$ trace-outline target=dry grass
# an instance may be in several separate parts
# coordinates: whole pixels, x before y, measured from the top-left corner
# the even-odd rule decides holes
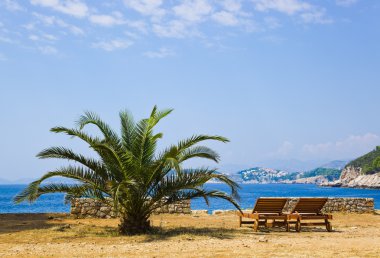
[[[157,215],[152,217],[153,231],[150,235],[128,236],[119,236],[116,232],[118,220],[85,219],[75,220],[63,214],[0,214],[0,257],[80,257],[188,257],[287,257],[291,256],[300,257],[380,257],[380,215],[334,214],[334,232],[328,233],[322,228],[307,228],[302,233],[286,232],[280,228],[260,231],[256,233],[249,227],[237,228],[237,216],[231,215],[214,216],[204,215],[195,216],[185,215]]]

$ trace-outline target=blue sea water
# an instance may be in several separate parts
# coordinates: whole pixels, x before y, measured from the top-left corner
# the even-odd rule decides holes
[[[374,198],[375,202],[375,208],[380,210],[380,190],[362,189],[338,188],[319,187],[315,185],[295,184],[242,184],[239,193],[241,197],[240,203],[242,208],[251,208],[258,197],[351,197]],[[0,213],[40,213],[53,212],[60,213],[69,212],[70,206],[64,203],[64,194],[48,194],[40,197],[35,203],[31,204],[27,203],[13,204],[12,199],[15,195],[23,189],[26,185],[0,185]],[[220,209],[234,209],[234,207],[226,201],[217,199],[210,199],[210,206],[206,206],[204,199],[196,199],[191,202],[191,209],[206,209],[210,211]],[[207,184],[205,188],[212,189],[216,189],[229,192],[227,186],[220,184]]]

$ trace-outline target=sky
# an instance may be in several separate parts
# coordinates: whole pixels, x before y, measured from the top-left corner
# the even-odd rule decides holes
[[[364,154],[380,144],[379,96],[380,92],[380,2],[372,0],[168,0],[120,0],[108,1],[62,0],[0,0],[0,117],[1,121],[0,178],[15,180],[22,178],[34,178],[64,163],[56,160],[38,160],[35,155],[44,148],[60,145],[91,155],[87,147],[77,140],[49,132],[49,128],[60,125],[73,128],[77,119],[86,110],[94,111],[115,128],[119,128],[118,111],[128,109],[138,120],[147,116],[155,104],[160,108],[173,108],[174,112],[159,124],[158,129],[165,134],[159,148],[195,134],[219,134],[231,139],[229,144],[207,143],[221,154],[221,163],[216,165],[197,161],[189,165],[210,165],[228,171],[259,165],[277,168],[296,163],[307,166],[338,159],[349,160]]]

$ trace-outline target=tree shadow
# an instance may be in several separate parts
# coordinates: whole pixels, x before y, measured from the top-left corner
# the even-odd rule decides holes
[[[46,229],[54,227],[64,226],[64,223],[59,222],[68,216],[68,214],[62,213],[47,214],[45,213],[36,213],[32,214],[28,213],[18,213],[16,214],[0,214],[0,234],[12,233],[30,230],[37,229]]]
[[[185,241],[186,240],[190,241],[195,240],[194,237],[205,237],[219,239],[231,239],[235,238],[239,235],[246,234],[249,232],[245,230],[236,229],[232,228],[220,228],[204,227],[200,228],[190,227],[177,227],[169,228],[153,227],[150,233],[146,235],[145,234],[146,238],[141,242],[163,241],[175,237],[183,236]]]

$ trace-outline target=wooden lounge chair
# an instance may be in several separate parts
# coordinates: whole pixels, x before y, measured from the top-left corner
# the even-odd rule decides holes
[[[300,198],[292,211],[288,216],[289,223],[295,222],[293,221],[296,220],[295,224],[296,232],[300,232],[302,226],[312,226],[325,225],[328,232],[332,232],[332,226],[329,220],[333,219],[331,214],[323,214],[321,210],[329,198]],[[320,220],[318,222],[304,222],[305,220],[310,221]]]
[[[287,222],[288,216],[282,212],[283,209],[287,201],[287,198],[259,198],[256,202],[254,207],[252,213],[244,213],[236,212],[239,217],[239,226],[241,227],[242,224],[253,224],[254,231],[257,231],[259,225],[263,225],[268,226],[268,220],[273,220],[272,226],[281,225],[285,225],[288,232],[289,226]],[[247,218],[252,220],[243,220],[243,218]]]

